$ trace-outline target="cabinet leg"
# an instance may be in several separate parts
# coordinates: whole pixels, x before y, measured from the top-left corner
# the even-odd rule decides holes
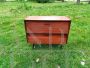
[[[33,44],[33,50],[35,48],[35,44]]]
[[[61,50],[63,47],[63,45],[60,45]]]

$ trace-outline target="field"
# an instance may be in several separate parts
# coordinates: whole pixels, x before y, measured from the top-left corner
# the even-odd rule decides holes
[[[68,2],[62,3],[53,3],[41,4],[29,2],[24,3],[16,2],[3,2],[5,3],[0,3],[0,68],[90,68],[90,5],[88,4],[83,4],[77,5],[73,3],[66,3]],[[29,46],[32,44],[28,44],[26,41],[25,31],[24,26],[24,18],[27,16],[34,16],[32,15],[38,16],[36,15],[43,16],[41,15],[45,16],[49,15],[50,16],[54,15],[55,16],[69,16],[71,19],[72,20],[70,32],[68,42],[68,44],[64,45],[63,49],[61,49],[57,47],[52,49],[48,49],[48,47],[44,48],[32,49],[32,46]],[[38,59],[38,63],[37,61]]]

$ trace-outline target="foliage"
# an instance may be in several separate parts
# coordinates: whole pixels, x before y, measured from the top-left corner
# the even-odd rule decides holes
[[[0,2],[5,2],[7,0],[0,0]]]
[[[39,3],[43,3],[54,2],[56,0],[35,0]]]

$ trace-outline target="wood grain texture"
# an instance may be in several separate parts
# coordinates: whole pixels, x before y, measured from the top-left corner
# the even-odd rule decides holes
[[[59,33],[64,34],[68,34],[69,30],[68,31],[69,27],[69,22],[29,22],[31,23],[27,22],[26,25],[27,26],[26,29],[28,33],[32,33],[30,32],[35,33],[49,33],[49,31],[53,33]]]
[[[32,21],[30,20],[35,21],[70,21],[70,18],[65,16],[28,16],[24,19],[26,20],[29,21],[27,20]]]
[[[28,38],[28,42],[29,42],[33,44],[33,43],[36,44],[66,44],[67,42],[67,35],[61,35],[63,36],[59,35],[55,35],[49,36],[50,35],[45,35],[41,34],[43,35],[28,35],[27,40]]]
[[[67,42],[69,33],[71,21],[70,18],[63,16],[30,16],[26,18],[25,19],[24,23],[25,21],[25,28],[27,40],[28,43],[37,44],[66,44]]]

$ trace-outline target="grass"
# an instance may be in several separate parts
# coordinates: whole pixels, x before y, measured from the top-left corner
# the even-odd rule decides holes
[[[90,68],[90,6],[89,4],[85,4],[77,5],[73,3],[53,3],[41,4],[29,2],[26,3],[26,5],[28,9],[25,8],[24,3],[16,2],[3,2],[5,3],[0,3],[0,68],[33,68],[31,67],[38,68],[57,68],[57,66],[60,66],[62,68]],[[59,16],[69,16],[72,20],[72,22],[69,36],[68,43],[61,49],[57,48],[49,50],[50,49],[39,49],[33,50],[31,44],[28,44],[26,41],[24,25],[24,17],[31,15],[29,16],[38,15],[43,15],[48,16],[46,15],[52,16],[50,15]],[[39,57],[40,61],[37,63],[36,61]],[[85,65],[82,65],[81,62],[85,62]]]

